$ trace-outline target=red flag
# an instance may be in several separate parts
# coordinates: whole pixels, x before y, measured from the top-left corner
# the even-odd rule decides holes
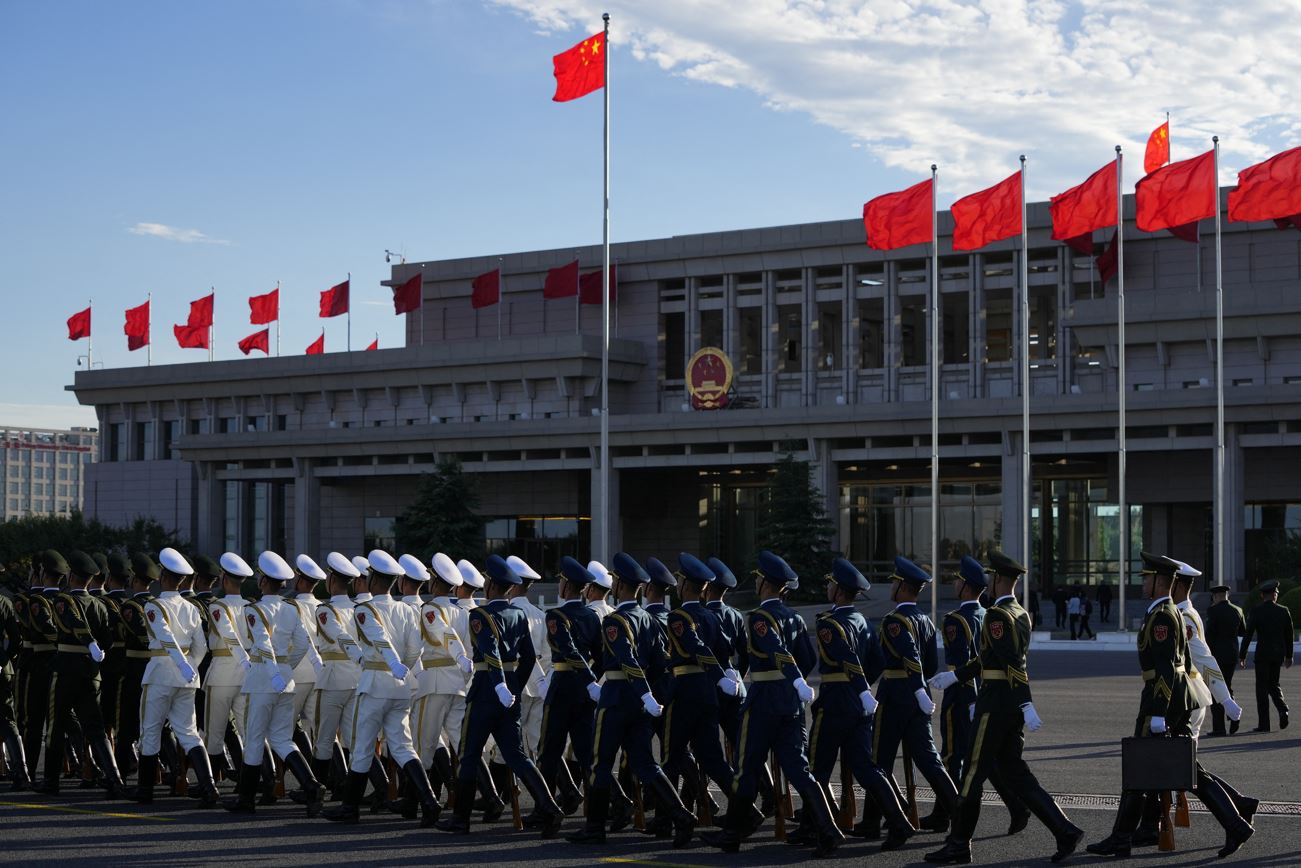
[[[580,304],[601,304],[602,276],[602,271],[598,270],[584,275],[580,279],[580,286],[579,290]],[[609,284],[610,300],[613,304],[616,297],[617,276],[616,265],[612,263],[610,269],[610,279]]]
[[[1144,174],[1150,174],[1170,161],[1169,132],[1169,122],[1167,121],[1155,129],[1150,135],[1146,147],[1144,159]]]
[[[174,325],[174,334],[178,343],[181,348],[193,348],[208,349],[210,326]]]
[[[1174,237],[1180,240],[1192,243],[1200,243],[1200,221],[1192,221],[1190,223],[1178,226],[1168,227],[1167,231]]]
[[[543,294],[544,299],[552,299],[570,297],[578,294],[579,284],[579,263],[577,259],[567,265],[548,270],[544,285]]]
[[[150,302],[148,301],[141,305],[126,311],[125,316],[124,332],[127,336],[128,350],[134,351],[149,344],[150,318]]]
[[[921,243],[930,243],[933,239],[933,203],[932,180],[928,179],[905,190],[876,197],[862,206],[867,246],[879,250],[891,250]]]
[[[954,220],[953,245],[954,250],[974,250],[996,241],[1014,236],[1022,232],[1021,173],[1015,173],[1003,181],[989,188],[958,200],[952,207],[951,212]]]
[[[1093,251],[1093,236],[1091,231],[1071,238],[1063,239],[1063,243],[1081,255],[1092,255]]]
[[[1113,238],[1102,254],[1095,259],[1095,264],[1098,269],[1103,285],[1118,274],[1119,258],[1117,239],[1114,233]]]
[[[373,351],[378,350],[378,336],[365,348],[365,351]]]
[[[1064,241],[1091,233],[1097,229],[1116,225],[1116,207],[1118,186],[1115,161],[1102,167],[1081,184],[1053,197],[1050,203],[1050,212],[1053,226],[1052,239]]]
[[[604,54],[605,36],[603,32],[586,39],[564,52],[553,56],[554,75],[556,79],[556,90],[552,100],[559,102],[576,99],[605,86]]]
[[[1301,147],[1282,152],[1265,161],[1246,168],[1238,174],[1238,187],[1228,194],[1228,220],[1237,222],[1285,219],[1301,212]]]
[[[1199,156],[1165,166],[1139,180],[1136,186],[1136,225],[1143,231],[1152,232],[1184,225],[1201,219],[1213,217],[1216,213],[1218,192],[1214,170],[1214,151],[1209,151]]]
[[[89,307],[84,310],[73,315],[67,320],[68,334],[69,339],[74,341],[83,338],[87,338],[91,336],[91,308]]]
[[[1301,214],[1297,214],[1289,217],[1276,219],[1273,221],[1278,229],[1294,228],[1301,231]]]
[[[242,353],[247,356],[255,349],[260,350],[265,354],[269,354],[269,329],[263,329],[242,339],[238,342],[238,346]]]
[[[472,283],[472,290],[471,299],[473,308],[478,309],[497,304],[500,300],[500,269],[495,269],[475,278]]]
[[[350,280],[346,280],[328,290],[321,292],[320,297],[319,316],[324,319],[349,313],[349,288]]]
[[[412,312],[420,308],[422,301],[423,274],[418,272],[399,286],[393,288],[393,299],[395,311],[395,315],[399,315]]]
[[[187,325],[196,328],[200,327],[207,328],[213,325],[213,313],[215,292],[208,295],[191,303]]]
[[[324,331],[320,336],[307,347],[306,354],[310,355],[317,354],[323,354],[324,350]]]
[[[265,294],[249,297],[250,315],[250,323],[256,325],[269,323],[278,320],[279,296],[279,288]]]

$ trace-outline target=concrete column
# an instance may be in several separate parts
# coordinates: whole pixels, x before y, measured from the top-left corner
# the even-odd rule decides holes
[[[321,536],[320,529],[320,479],[315,475],[313,460],[306,458],[295,458],[293,546],[295,551],[317,556]]]
[[[1003,550],[1029,567],[1031,562],[1029,553],[1021,551],[1022,523],[1024,510],[1023,499],[1023,484],[1021,474],[1020,431],[1005,431],[1003,435],[1003,446],[1001,458],[1001,471],[1002,523],[1000,544]],[[1043,589],[1042,576],[1032,576],[1037,588]]]
[[[609,474],[610,522],[608,537],[609,545],[608,558],[622,549],[620,472],[612,467]],[[594,541],[601,538],[603,517],[598,512],[601,485],[599,472],[594,467],[590,475],[591,537]],[[592,452],[594,458],[600,453],[595,448]]]
[[[818,440],[814,442],[817,463],[812,467],[813,479],[821,494],[826,516],[830,521],[832,529],[831,546],[832,551],[843,551],[845,547],[840,538],[841,522],[839,512],[840,507],[838,469],[831,456],[831,446],[829,440]]]
[[[816,386],[819,356],[817,347],[820,342],[820,325],[817,312],[816,291],[816,269],[806,266],[802,271],[802,284],[803,288],[801,308],[802,324],[801,346],[802,384],[802,396],[801,405],[808,407],[816,404]]]
[[[224,508],[225,504],[223,484],[216,478],[216,465],[204,462],[196,465],[197,484],[196,535],[195,544],[200,551],[219,552],[225,549],[224,530]]]
[[[895,402],[899,401],[899,384],[898,371],[901,361],[901,325],[899,316],[898,287],[898,261],[886,261],[883,275],[885,286],[883,317],[884,343],[883,353],[886,372],[885,391],[886,401]]]
[[[1238,425],[1225,423],[1225,464],[1224,505],[1224,537],[1226,549],[1225,568],[1227,573],[1226,577],[1213,576],[1216,583],[1224,582],[1232,587],[1244,589],[1249,588],[1253,579],[1245,575],[1245,539],[1244,518],[1245,498],[1244,451],[1241,445]]]
[[[763,407],[770,408],[776,406],[778,348],[778,331],[775,278],[772,271],[768,270],[763,272],[762,370],[764,387],[763,396]]]

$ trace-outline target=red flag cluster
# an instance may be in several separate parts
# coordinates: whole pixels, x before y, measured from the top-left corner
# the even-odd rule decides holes
[[[128,310],[125,313],[124,333],[127,337],[128,350],[132,352],[148,345],[150,338],[150,302],[146,300],[144,304]]]
[[[214,318],[214,292],[209,295],[192,302],[186,325],[174,325],[174,334],[180,347],[210,349],[210,336]]]

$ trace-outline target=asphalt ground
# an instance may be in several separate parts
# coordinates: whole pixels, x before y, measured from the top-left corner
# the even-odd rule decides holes
[[[811,852],[774,841],[771,820],[752,837],[739,855],[724,855],[697,842],[689,849],[674,851],[668,844],[630,832],[612,836],[605,847],[579,846],[512,831],[508,822],[476,827],[470,837],[451,837],[394,817],[363,814],[360,826],[342,826],[304,818],[302,809],[285,800],[248,818],[216,810],[197,810],[189,799],[164,797],[147,811],[131,803],[101,801],[66,787],[63,795],[50,799],[0,789],[0,863],[42,866],[338,865],[559,866],[638,865],[684,868],[696,866],[785,865],[812,859]],[[1031,657],[1032,688],[1045,728],[1028,736],[1026,757],[1046,788],[1056,795],[1072,821],[1086,830],[1085,842],[1100,840],[1110,831],[1120,779],[1119,738],[1131,734],[1140,683],[1131,655],[1047,650]],[[1237,673],[1237,692],[1246,707],[1242,732],[1230,738],[1202,740],[1201,762],[1244,791],[1263,800],[1254,837],[1233,857],[1220,863],[1215,854],[1224,839],[1216,823],[1193,798],[1190,828],[1176,828],[1176,851],[1167,854],[1144,848],[1125,861],[1098,858],[1080,850],[1070,864],[1199,865],[1211,863],[1268,866],[1301,866],[1301,726],[1268,734],[1248,733],[1256,724],[1252,669]],[[1003,837],[1008,813],[988,795],[973,845],[974,865],[1043,865],[1054,848],[1051,836],[1035,821],[1017,837]],[[826,865],[919,865],[925,853],[941,845],[940,835],[920,833],[902,851],[879,853],[877,844],[851,838]],[[1283,672],[1284,693],[1301,697],[1301,666]],[[579,827],[580,818],[568,820],[565,831]]]

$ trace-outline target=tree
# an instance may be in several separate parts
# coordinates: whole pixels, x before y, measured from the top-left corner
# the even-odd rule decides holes
[[[422,476],[415,500],[398,518],[395,524],[396,546],[404,552],[410,552],[427,561],[436,551],[443,551],[454,557],[473,557],[481,553],[483,546],[483,521],[476,513],[479,503],[478,493],[471,479],[464,474],[460,462],[454,459],[439,461],[434,472]]]
[[[10,570],[25,574],[36,554],[47,549],[53,549],[63,553],[74,550],[109,553],[117,551],[125,553],[146,552],[154,556],[164,547],[186,548],[184,541],[152,518],[138,517],[127,527],[116,528],[94,520],[87,521],[81,512],[75,511],[67,515],[45,515],[16,518],[0,524],[0,561]]]
[[[777,463],[776,470],[767,484],[767,499],[758,527],[759,543],[783,557],[800,577],[800,589],[796,596],[808,599],[821,599],[825,581],[835,555],[830,548],[832,526],[827,516],[821,493],[812,481],[808,462],[798,460],[788,451]]]

